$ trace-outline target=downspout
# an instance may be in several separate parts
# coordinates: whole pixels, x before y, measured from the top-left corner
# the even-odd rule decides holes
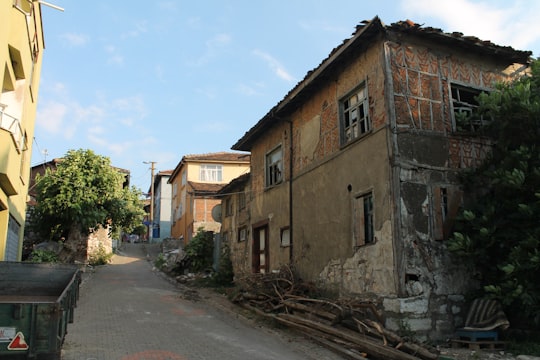
[[[289,136],[290,140],[289,141],[289,247],[290,259],[289,261],[292,266],[294,258],[293,245],[293,132],[293,125],[291,120],[286,120],[289,124]]]
[[[394,104],[393,91],[394,84],[393,83],[390,49],[386,41],[383,41],[383,62],[385,77],[385,100],[388,105],[389,129],[387,139],[388,150],[390,157],[389,163],[390,169],[390,191],[395,202],[392,206],[392,214],[393,220],[392,225],[393,241],[392,241],[394,264],[394,286],[399,297],[404,293],[404,279],[400,277],[405,274],[404,255],[404,247],[402,242],[401,225],[401,202],[400,179],[400,170],[397,157],[399,158],[397,136],[396,111]]]

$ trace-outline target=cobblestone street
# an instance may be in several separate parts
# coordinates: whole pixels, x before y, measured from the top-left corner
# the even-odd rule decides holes
[[[157,271],[152,271],[152,264],[147,260],[143,244],[124,244],[120,254],[115,255],[111,264],[97,268],[93,271],[84,275],[74,323],[70,324],[62,352],[62,360],[172,360],[217,359],[221,360],[240,359],[299,359],[335,360],[341,358],[325,349],[313,344],[301,337],[283,336],[214,305],[203,296],[197,302],[186,299],[181,288],[174,286]]]

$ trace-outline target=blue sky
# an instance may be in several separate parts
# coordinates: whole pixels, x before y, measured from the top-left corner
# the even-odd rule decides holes
[[[111,159],[113,165],[131,171],[132,184],[146,192],[150,184],[150,167],[143,161],[155,161],[157,171],[173,169],[184,155],[228,151],[235,142],[275,105],[311,70],[345,39],[350,37],[358,23],[378,15],[385,24],[407,19],[448,32],[457,31],[521,50],[531,50],[536,58],[540,55],[540,1],[458,0],[282,0],[268,1],[246,0],[156,0],[152,1],[70,0],[46,0],[63,8],[64,12],[42,6],[45,47],[38,103],[32,165],[64,155],[70,149],[89,149]]]

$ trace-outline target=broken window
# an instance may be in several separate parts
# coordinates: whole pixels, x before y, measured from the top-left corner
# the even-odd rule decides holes
[[[461,205],[463,193],[457,186],[434,186],[432,189],[432,206],[433,228],[433,236],[435,240],[445,240],[449,238],[455,218],[457,215]]]
[[[347,96],[342,100],[340,105],[341,113],[341,140],[343,146],[355,140],[372,129],[369,117],[369,104],[366,85],[364,84]]]
[[[241,227],[238,232],[238,242],[242,242],[247,240],[247,227]]]
[[[230,197],[225,200],[225,215],[228,216],[232,216],[233,214],[233,202],[231,198]]]
[[[239,211],[245,209],[246,205],[246,196],[245,192],[240,192],[238,195],[238,209]]]
[[[215,165],[207,164],[205,165],[201,165],[200,168],[200,181],[213,182],[221,182],[222,180],[222,165]]]
[[[353,232],[354,246],[357,247],[372,243],[375,241],[374,232],[374,222],[373,199],[372,193],[369,193],[355,198],[354,203],[353,216],[354,214],[353,225]]]
[[[269,187],[276,185],[282,182],[283,178],[283,154],[282,150],[281,145],[266,155],[266,186]]]
[[[280,229],[281,245],[282,247],[286,247],[290,246],[290,229],[289,227],[285,227]]]
[[[483,127],[490,122],[481,115],[477,113],[477,109],[479,105],[477,97],[482,91],[478,89],[452,84],[451,89],[452,103],[454,118],[454,126],[456,132],[479,132]]]

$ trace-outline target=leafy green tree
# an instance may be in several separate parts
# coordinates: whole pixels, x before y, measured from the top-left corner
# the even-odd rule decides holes
[[[484,116],[493,119],[487,133],[494,141],[492,152],[481,167],[472,171],[465,176],[465,189],[470,196],[469,202],[456,223],[454,236],[449,243],[449,249],[475,266],[481,275],[482,290],[484,295],[494,297],[501,301],[510,315],[519,314],[540,324],[540,282],[538,278],[540,267],[540,63],[537,59],[532,63],[530,75],[508,84],[500,84],[493,93],[479,95],[480,111]]]
[[[48,169],[44,175],[36,179],[37,204],[32,212],[32,229],[48,240],[69,239],[71,231],[78,231],[85,236],[100,224],[104,227],[111,226],[111,231],[115,232],[119,229],[129,232],[139,225],[144,214],[140,201],[141,192],[135,188],[123,188],[124,176],[118,170],[111,166],[109,158],[97,155],[92,150],[69,150],[54,170]]]

